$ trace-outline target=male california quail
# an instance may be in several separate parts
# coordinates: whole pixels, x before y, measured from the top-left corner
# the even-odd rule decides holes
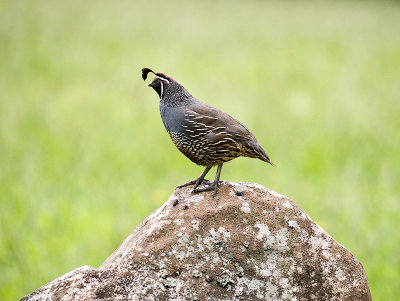
[[[169,135],[176,146],[183,154],[196,164],[207,167],[197,179],[177,187],[179,188],[194,184],[193,192],[199,192],[213,190],[212,198],[216,196],[221,171],[223,163],[227,162],[237,157],[242,156],[261,159],[261,160],[273,165],[265,151],[258,143],[254,136],[243,124],[227,114],[202,102],[195,98],[179,83],[171,77],[162,73],[156,73],[148,68],[142,68],[142,80],[146,80],[148,73],[151,72],[155,74],[153,81],[149,84],[157,93],[160,97],[160,102],[159,106],[162,120]],[[214,182],[210,183],[204,179],[206,175],[213,166],[218,166]],[[197,188],[202,183],[209,184],[204,188]]]

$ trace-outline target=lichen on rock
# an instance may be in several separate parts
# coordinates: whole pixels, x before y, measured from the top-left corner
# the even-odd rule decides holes
[[[177,189],[165,204],[151,214],[98,269],[83,267],[69,273],[38,289],[22,300],[80,300],[288,300],[371,300],[367,278],[361,265],[353,255],[316,224],[290,199],[257,184],[222,182],[216,199],[211,199],[211,193],[193,194],[190,187]]]

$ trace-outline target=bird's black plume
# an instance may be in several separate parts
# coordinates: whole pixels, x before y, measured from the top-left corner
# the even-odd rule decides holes
[[[143,80],[146,80],[147,79],[147,75],[150,71],[151,72],[155,74],[155,72],[148,68],[142,68],[142,76]]]

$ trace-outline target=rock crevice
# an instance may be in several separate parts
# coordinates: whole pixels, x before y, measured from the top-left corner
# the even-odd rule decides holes
[[[361,265],[355,257],[320,227],[290,199],[257,184],[222,182],[216,199],[212,199],[210,192],[192,195],[190,187],[176,190],[167,202],[149,216],[98,269],[82,267],[56,279],[27,296],[22,300],[79,300],[111,300],[115,299],[128,300],[301,300],[371,300],[367,277]]]

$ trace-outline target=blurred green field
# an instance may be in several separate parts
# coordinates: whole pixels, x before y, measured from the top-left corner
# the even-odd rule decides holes
[[[158,96],[141,80],[140,69],[146,67],[172,75],[195,96],[241,120],[250,128],[278,168],[272,168],[259,160],[239,158],[223,166],[222,179],[256,182],[289,196],[338,241],[345,246],[362,262],[369,279],[373,300],[400,300],[400,290],[400,2],[313,2],[207,1],[198,2],[158,1],[41,1],[0,1],[0,300],[15,300],[59,276],[82,265],[99,266],[134,228],[153,210],[162,204],[178,185],[198,176],[203,169],[193,164],[176,150],[165,131],[158,112]]]

